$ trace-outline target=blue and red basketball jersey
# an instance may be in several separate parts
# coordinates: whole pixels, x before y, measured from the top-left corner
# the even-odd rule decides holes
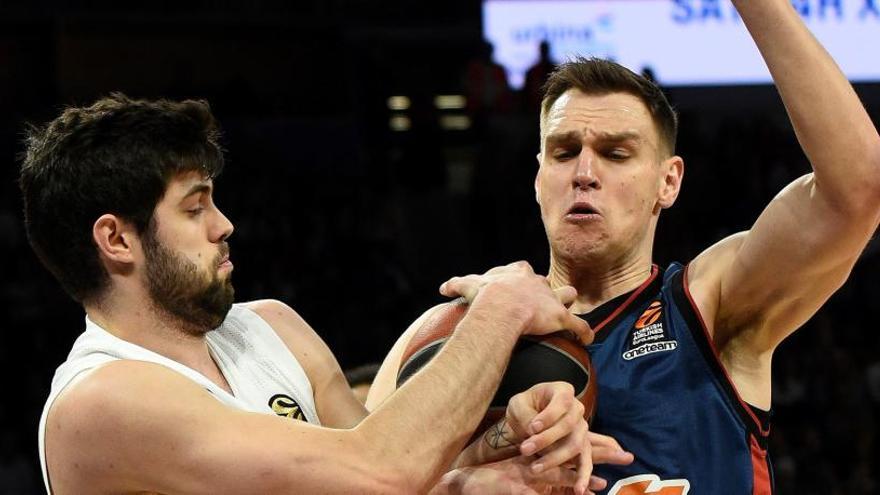
[[[595,474],[609,480],[605,495],[655,494],[660,495],[770,495],[773,491],[772,470],[767,456],[768,414],[753,408],[741,400],[720,362],[700,316],[684,283],[686,268],[674,262],[665,272],[654,265],[650,278],[636,290],[606,303],[589,314],[581,315],[596,330],[596,340],[587,348],[591,356],[599,386],[597,409],[591,427],[592,431],[614,436],[625,449],[635,454],[635,462],[628,466],[596,465]]]

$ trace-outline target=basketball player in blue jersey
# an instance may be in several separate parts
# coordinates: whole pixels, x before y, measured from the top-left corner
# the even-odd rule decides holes
[[[215,494],[220,493],[484,493],[500,484],[512,488],[538,482],[587,490],[592,463],[613,460],[613,441],[593,434],[597,449],[588,442],[582,407],[563,384],[542,384],[512,399],[507,414],[524,433],[518,452],[541,456],[550,473],[532,473],[522,460],[484,465],[484,444],[460,452],[488,406],[514,344],[522,333],[541,334],[568,327],[589,343],[593,332],[564,306],[576,296],[571,286],[554,291],[524,263],[496,269],[487,285],[470,292],[471,308],[435,361],[369,416],[353,395],[332,353],[308,324],[283,302],[265,300],[233,305],[232,264],[227,241],[234,227],[213,202],[214,179],[223,167],[214,119],[204,101],[140,101],[117,94],[83,108],[69,108],[47,126],[31,130],[20,177],[29,239],[41,260],[86,311],[85,332],[78,338],[66,362],[58,368],[40,423],[39,450],[47,492],[54,494],[153,493]]]
[[[664,269],[652,264],[653,239],[660,212],[672,206],[681,188],[685,162],[674,154],[677,118],[658,87],[611,61],[579,59],[563,65],[549,78],[541,110],[541,147],[535,189],[550,247],[550,281],[553,287],[574,286],[579,294],[570,309],[590,323],[597,336],[589,348],[599,381],[598,410],[590,429],[613,436],[636,457],[630,465],[597,465],[594,472],[608,481],[607,495],[661,494],[768,494],[773,492],[772,471],[767,457],[772,355],[779,343],[807,321],[844,281],[880,221],[880,138],[847,79],[802,22],[789,0],[732,0],[771,72],[799,141],[814,170],[784,188],[763,211],[750,230],[730,236],[705,250],[686,266],[674,264]],[[395,366],[392,358],[378,378],[377,395],[394,387],[387,381]]]

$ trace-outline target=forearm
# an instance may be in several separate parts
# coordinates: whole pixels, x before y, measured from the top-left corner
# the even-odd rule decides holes
[[[504,321],[492,320],[472,307],[443,348],[427,366],[412,378],[357,427],[364,436],[375,440],[384,461],[391,463],[419,487],[431,486],[448,468],[482,418],[494,393],[513,347],[519,335],[522,322],[513,317]]]
[[[792,122],[799,141],[814,169],[817,182],[832,198],[850,198],[858,186],[880,183],[880,140],[876,130],[849,82],[831,57],[809,31],[792,6],[790,0],[734,0],[735,5],[759,49],[772,75]]]

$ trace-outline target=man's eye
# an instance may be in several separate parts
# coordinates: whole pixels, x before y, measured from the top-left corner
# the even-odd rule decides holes
[[[204,209],[204,207],[200,206],[186,210],[189,215],[194,216],[200,214]]]
[[[610,150],[605,153],[605,156],[610,159],[616,161],[623,161],[629,159],[630,157],[629,153],[624,150],[613,149],[615,150]]]
[[[571,159],[577,156],[576,152],[572,150],[561,150],[553,154],[554,159],[562,161]]]

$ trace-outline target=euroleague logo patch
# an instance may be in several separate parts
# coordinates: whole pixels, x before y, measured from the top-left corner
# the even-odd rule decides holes
[[[302,421],[307,421],[307,420],[299,404],[294,399],[287,395],[283,394],[276,394],[270,398],[269,405],[273,411],[279,416],[286,417]]]
[[[644,495],[648,494],[661,495],[687,495],[690,490],[690,485],[688,479],[662,480],[656,475],[649,474],[645,475],[639,475],[620,480],[609,490],[608,495]]]
[[[654,353],[675,350],[678,345],[677,341],[668,339],[663,324],[663,306],[660,300],[651,303],[637,320],[631,334],[631,339],[622,357],[628,361]]]

